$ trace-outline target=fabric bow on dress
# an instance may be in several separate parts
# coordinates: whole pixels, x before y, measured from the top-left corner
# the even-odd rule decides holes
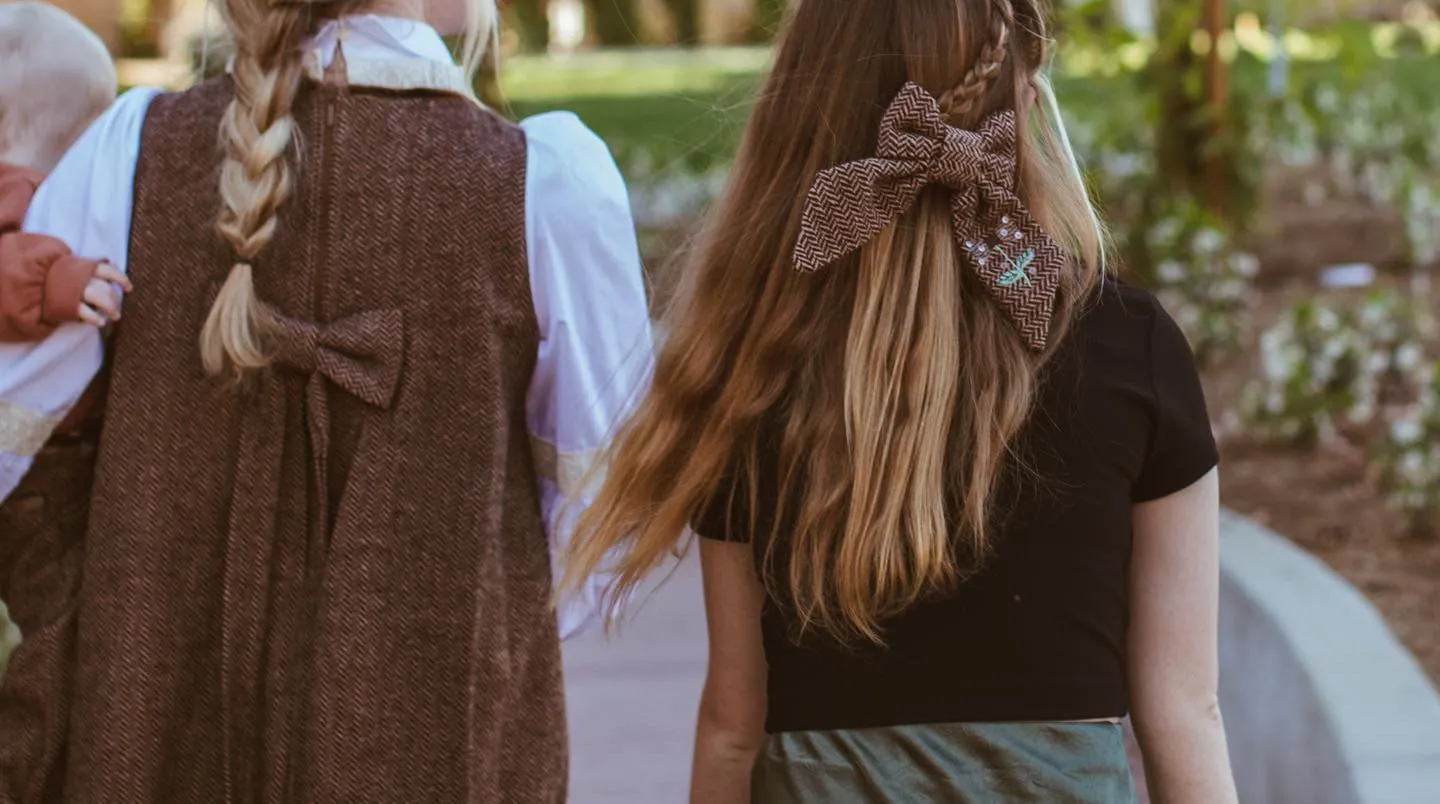
[[[876,156],[822,170],[809,190],[794,256],[795,267],[806,272],[818,270],[862,247],[912,207],[923,188],[937,183],[951,189],[952,230],[965,262],[981,279],[1033,351],[1045,349],[1060,276],[1069,258],[1035,220],[1016,193],[1016,116],[1012,110],[997,112],[985,119],[977,133],[947,124],[936,99],[915,83],[907,83],[893,100],[882,119]]]

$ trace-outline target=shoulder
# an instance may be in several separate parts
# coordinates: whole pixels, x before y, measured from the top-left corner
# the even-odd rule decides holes
[[[1091,301],[1083,311],[1078,322],[1078,328],[1093,340],[1097,338],[1103,341],[1122,341],[1146,348],[1156,336],[1168,340],[1185,339],[1178,325],[1153,292],[1112,276],[1107,276]]]
[[[1113,276],[1106,277],[1082,317],[1085,326],[1114,330],[1144,333],[1153,325],[1156,315],[1164,312],[1155,295],[1150,291]]]
[[[571,112],[559,111],[532,116],[519,123],[527,142],[527,185],[533,210],[540,215],[578,216],[589,217],[588,211],[612,212],[619,206],[629,215],[628,194],[624,180],[607,144]]]
[[[116,99],[82,136],[82,141],[95,139],[110,140],[122,139],[127,141],[138,136],[151,108],[157,99],[166,96],[165,92],[157,87],[142,86],[130,89]]]
[[[1183,365],[1193,365],[1194,358],[1185,335],[1174,319],[1152,292],[1114,277],[1106,277],[1104,283],[1077,320],[1073,334],[1085,363],[1101,372],[1134,375],[1136,379],[1150,376],[1160,362],[1178,361]]]

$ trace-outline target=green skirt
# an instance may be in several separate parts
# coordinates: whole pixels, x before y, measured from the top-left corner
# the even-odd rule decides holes
[[[1122,725],[1112,723],[975,723],[922,725],[850,730],[793,732],[770,735],[757,761],[752,778],[752,804],[951,804],[1029,802],[1053,804],[1106,804],[1136,801]]]

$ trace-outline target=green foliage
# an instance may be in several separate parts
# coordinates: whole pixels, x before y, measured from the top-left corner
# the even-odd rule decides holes
[[[1261,334],[1261,376],[1246,389],[1241,412],[1254,433],[1270,439],[1307,447],[1335,436],[1336,421],[1360,405],[1361,378],[1367,362],[1367,340],[1349,315],[1310,298],[1296,304],[1279,323]]]
[[[1339,438],[1348,427],[1355,438],[1364,438],[1369,424],[1394,420],[1394,401],[1412,397],[1421,384],[1425,361],[1425,344],[1435,337],[1435,324],[1422,299],[1392,291],[1376,291],[1357,302],[1330,306],[1312,298],[1300,301],[1289,310],[1284,318],[1260,336],[1261,361],[1259,377],[1247,388],[1241,410],[1257,435],[1307,446],[1322,440]]]
[[[1253,282],[1260,266],[1255,256],[1236,247],[1221,221],[1193,202],[1182,198],[1140,234],[1145,254],[1152,267],[1150,278],[1159,298],[1184,331],[1201,366],[1210,365],[1237,349],[1248,331],[1254,291]]]
[[[563,61],[537,58],[513,58],[504,65],[503,85],[516,114],[522,117],[556,108],[574,111],[609,144],[623,168],[648,164],[647,174],[699,175],[730,164],[769,56],[764,50],[740,48],[658,52],[620,52],[579,54]]]
[[[1440,524],[1440,364],[1426,363],[1415,373],[1419,388],[1414,402],[1403,409],[1391,424],[1376,452],[1390,503],[1406,515],[1410,532],[1415,535],[1434,537]]]

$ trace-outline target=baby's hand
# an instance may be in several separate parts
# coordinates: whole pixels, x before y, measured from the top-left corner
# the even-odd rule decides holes
[[[86,287],[79,309],[79,315],[82,321],[98,327],[103,327],[119,319],[121,298],[116,286],[128,293],[134,288],[127,277],[112,265],[105,261],[98,264],[94,275]]]

